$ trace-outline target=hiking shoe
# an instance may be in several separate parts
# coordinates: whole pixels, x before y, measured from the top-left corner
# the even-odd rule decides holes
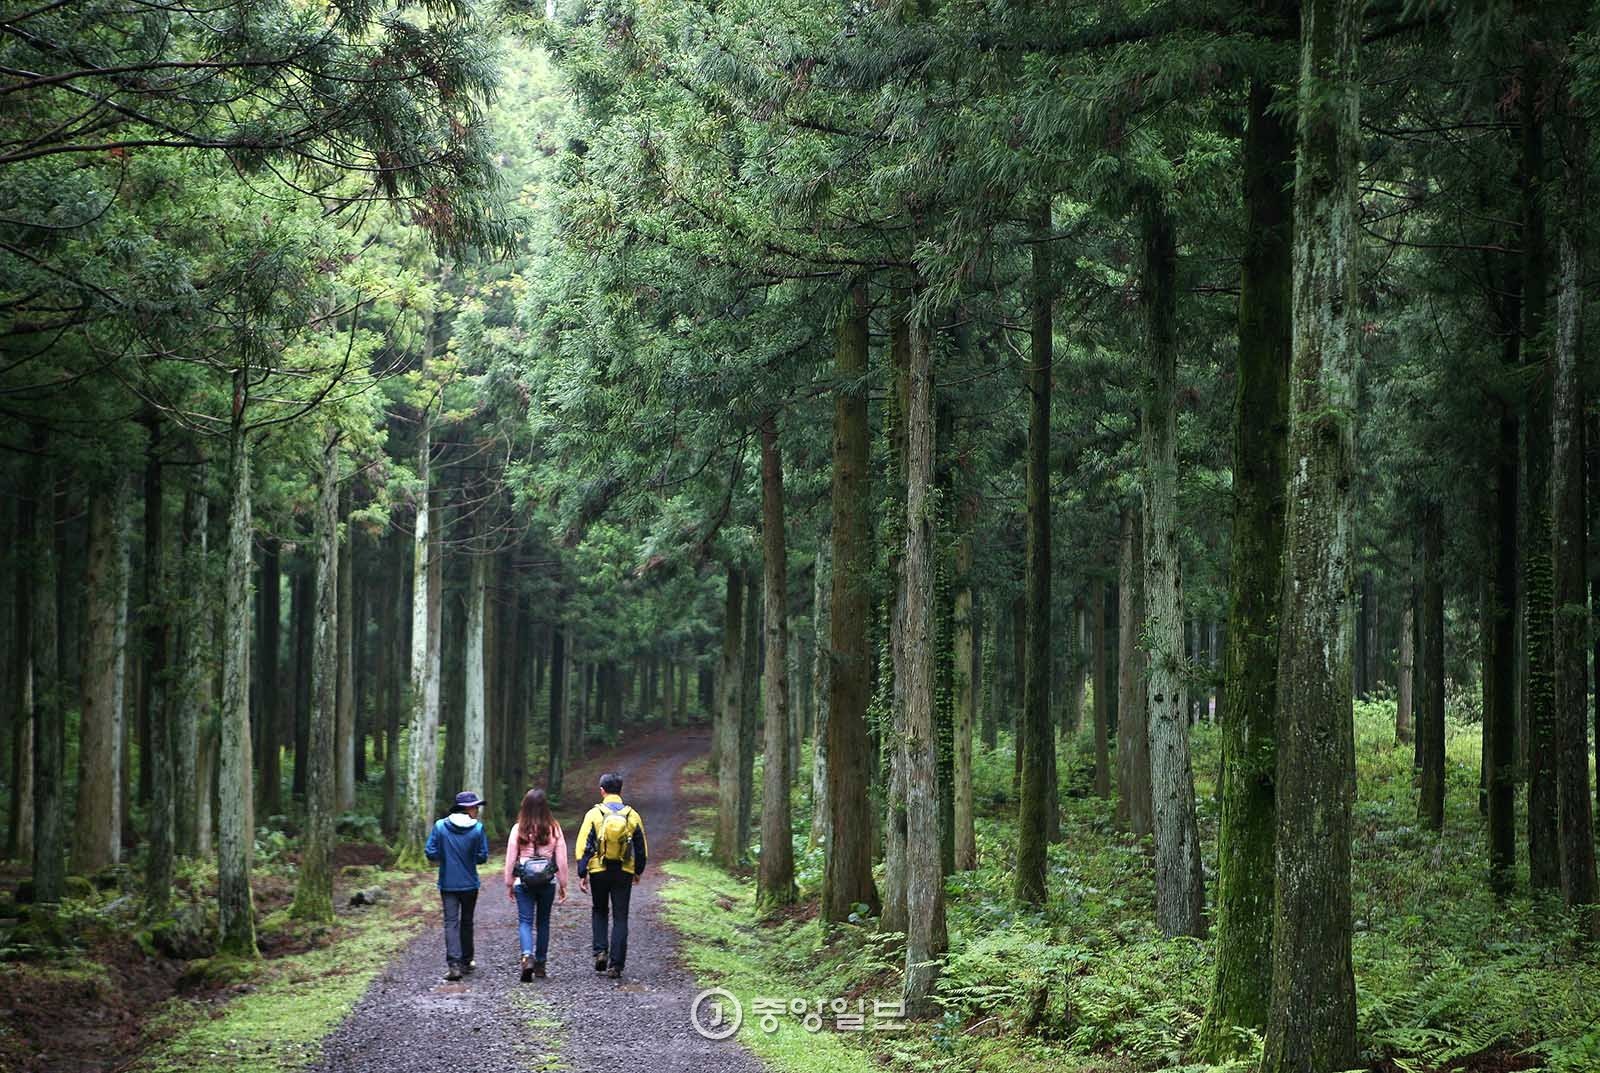
[[[597,973],[602,973],[607,970],[608,956],[606,952],[601,952],[594,955],[594,968]]]
[[[533,975],[537,978],[541,979],[546,978],[546,969],[544,961],[535,961],[533,964]]]
[[[475,960],[469,960],[465,965],[463,970],[464,974],[469,974],[475,971],[477,967]]]
[[[445,980],[453,982],[458,981],[462,978],[462,971],[460,967],[457,963],[452,962],[448,964]]]
[[[530,982],[536,970],[530,954],[523,954],[521,958],[521,971],[520,976],[521,982],[525,983]],[[537,968],[539,975],[543,976],[542,967],[542,963],[540,963]]]
[[[607,971],[606,975],[612,979],[619,979],[622,975],[622,969],[618,966],[612,965]]]

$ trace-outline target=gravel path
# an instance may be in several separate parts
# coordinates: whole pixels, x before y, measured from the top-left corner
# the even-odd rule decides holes
[[[684,822],[676,792],[680,768],[707,750],[708,732],[696,728],[658,732],[569,775],[567,797],[578,804],[561,810],[560,820],[572,843],[591,795],[582,792],[609,763],[626,776],[625,799],[643,815],[652,853],[646,876],[632,894],[628,965],[621,981],[594,973],[590,959],[590,898],[577,889],[575,870],[567,903],[554,906],[548,978],[521,985],[515,908],[497,879],[485,881],[475,920],[477,971],[460,983],[445,983],[442,935],[437,925],[429,927],[385,969],[339,1029],[326,1040],[317,1073],[519,1073],[556,1068],[634,1073],[761,1073],[762,1065],[737,1043],[704,1041],[691,1027],[688,1013],[699,987],[677,958],[677,937],[665,926],[659,896],[660,862],[674,853]]]

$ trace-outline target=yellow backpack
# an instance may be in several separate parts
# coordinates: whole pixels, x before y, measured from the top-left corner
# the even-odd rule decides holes
[[[598,854],[604,867],[620,866],[632,860],[632,836],[636,825],[633,810],[624,803],[602,803],[596,806],[598,814],[595,818],[595,838],[598,848]]]

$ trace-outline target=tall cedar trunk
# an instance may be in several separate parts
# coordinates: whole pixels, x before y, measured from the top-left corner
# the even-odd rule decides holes
[[[1139,510],[1130,506],[1122,509],[1119,572],[1119,658],[1118,679],[1119,705],[1117,758],[1118,768],[1118,797],[1115,815],[1118,825],[1142,839],[1153,831],[1153,814],[1144,654],[1141,644],[1145,613],[1143,553],[1143,525]]]
[[[121,819],[120,780],[126,649],[125,625],[129,583],[128,518],[130,483],[124,470],[108,486],[96,489],[90,497],[88,559],[86,580],[88,641],[83,670],[77,793],[71,861],[75,874],[92,874],[119,862],[121,854]]]
[[[1408,579],[1406,600],[1402,611],[1398,651],[1398,680],[1395,736],[1397,745],[1409,745],[1413,743],[1415,715],[1415,647],[1413,643],[1415,606],[1410,594],[1411,585]]]
[[[527,773],[528,729],[533,691],[533,663],[526,658],[530,648],[536,643],[534,625],[531,618],[531,597],[526,591],[518,591],[515,596],[512,652],[516,661],[510,680],[511,685],[504,710],[505,725],[502,738],[501,797],[501,815],[508,818],[515,816],[521,799],[528,787]],[[612,689],[616,687],[613,672]]]
[[[566,683],[567,661],[566,646],[567,628],[558,622],[551,627],[551,658],[549,668],[548,757],[546,789],[550,796],[559,798],[564,781],[566,748],[564,740],[566,701]]]
[[[747,583],[742,634],[744,651],[741,667],[742,679],[739,748],[739,795],[740,801],[737,844],[743,854],[750,846],[754,799],[753,767],[758,735],[761,729],[761,697],[760,682],[762,651],[763,595],[760,575],[753,571],[747,577]]]
[[[1289,369],[1292,333],[1292,138],[1276,108],[1271,83],[1261,79],[1251,83],[1245,153],[1245,194],[1248,214],[1238,318],[1237,380],[1235,385],[1233,510],[1225,679],[1228,685],[1216,712],[1223,735],[1216,908],[1217,953],[1211,998],[1198,1049],[1211,1061],[1239,1056],[1242,1049],[1239,1028],[1260,1029],[1266,1022],[1272,986],[1272,934],[1278,661]],[[1272,7],[1293,18],[1293,7],[1275,0]]]
[[[146,666],[143,688],[150,724],[150,753],[141,760],[151,771],[151,797],[146,826],[145,896],[147,912],[155,919],[165,915],[170,901],[174,864],[175,785],[172,706],[167,682],[171,616],[166,589],[163,468],[160,461],[160,423],[152,418],[145,474],[144,547],[145,584],[142,611]]]
[[[250,879],[254,832],[250,728],[248,703],[250,638],[250,567],[252,534],[249,444],[241,420],[245,375],[241,370],[235,381],[235,421],[230,435],[227,484],[229,505],[224,585],[223,688],[218,766],[218,819],[219,949],[235,956],[256,956],[253,900]]]
[[[742,705],[743,613],[743,577],[739,566],[730,564],[727,570],[723,638],[719,683],[721,690],[716,747],[719,758],[718,771],[718,820],[713,843],[713,858],[726,868],[736,867],[744,850],[738,841],[739,792],[739,734]]]
[[[314,564],[303,561],[292,575],[290,619],[294,652],[292,662],[292,719],[290,727],[294,761],[291,780],[291,796],[302,802],[306,793],[307,756],[313,695],[311,679],[314,656],[315,604],[314,577]]]
[[[788,667],[787,558],[786,553],[782,461],[775,416],[768,415],[760,425],[762,488],[762,539],[765,599],[764,736],[763,802],[758,887],[760,900],[767,905],[789,905],[795,901],[791,808],[790,704]]]
[[[32,646],[32,560],[31,551],[38,490],[36,485],[31,496],[26,489],[19,490],[11,558],[12,567],[13,619],[12,655],[16,670],[17,703],[11,738],[10,805],[8,812],[10,823],[7,839],[7,858],[31,862],[33,841],[32,780],[34,673]],[[127,769],[128,757],[126,747],[122,757],[124,774]],[[124,743],[129,730],[124,722]],[[122,779],[125,801],[126,781]]]
[[[834,400],[831,492],[832,532],[828,633],[826,700],[827,802],[829,821],[821,911],[824,921],[846,921],[859,903],[876,912],[880,904],[872,873],[874,845],[871,797],[872,749],[867,722],[873,656],[868,633],[873,555],[869,534],[869,429],[866,380],[869,354],[869,310],[867,284],[859,282],[850,289],[846,314],[839,323],[835,354],[838,383]]]
[[[367,782],[368,741],[371,737],[374,749],[381,749],[381,730],[371,723],[373,678],[371,652],[368,640],[367,624],[370,619],[371,586],[369,578],[358,573],[353,543],[346,546],[347,561],[341,563],[341,570],[350,569],[352,589],[349,644],[352,716],[352,795]],[[347,512],[347,527],[353,531]]]
[[[1445,790],[1445,707],[1444,703],[1442,518],[1439,505],[1429,503],[1423,513],[1423,561],[1421,653],[1424,686],[1422,707],[1418,724],[1421,757],[1418,821],[1429,830],[1441,831],[1443,827]]]
[[[420,485],[414,521],[412,623],[409,694],[408,751],[405,769],[405,785],[399,813],[400,839],[397,867],[421,868],[425,861],[423,849],[433,815],[437,756],[438,707],[432,702],[437,695],[432,679],[434,572],[432,568],[432,529],[431,420],[426,412],[421,416],[417,454],[417,475]]]
[[[1490,886],[1499,895],[1509,894],[1515,885],[1517,783],[1523,758],[1519,757],[1519,587],[1519,501],[1521,477],[1519,423],[1515,405],[1508,399],[1498,404],[1494,477],[1485,514],[1488,546],[1493,549],[1494,565],[1485,578],[1481,647],[1484,708],[1485,799]],[[1508,371],[1520,364],[1522,280],[1520,263],[1508,258],[1506,276],[1499,288],[1505,296],[1500,306],[1503,335],[1502,363]],[[1422,667],[1413,682],[1414,704],[1420,721],[1430,686]],[[1418,657],[1423,654],[1420,585],[1416,629]],[[1420,726],[1416,739],[1416,767],[1420,773],[1424,740]]]
[[[1108,653],[1108,624],[1106,610],[1108,594],[1104,579],[1097,576],[1090,583],[1090,612],[1092,616],[1091,665],[1093,684],[1094,756],[1094,793],[1103,799],[1109,798],[1111,790],[1109,736],[1110,702],[1111,692]]]
[[[357,726],[357,702],[355,672],[355,528],[347,524],[339,551],[336,636],[337,668],[335,749],[336,761],[336,805],[340,812],[353,811],[356,805],[358,750],[364,751],[364,743]],[[338,507],[340,517],[348,518],[351,510],[351,495],[347,488],[342,495]]]
[[[183,514],[183,535],[176,654],[177,691],[174,700],[174,832],[176,853],[191,858],[199,853],[197,822],[199,798],[205,791],[197,777],[202,726],[210,720],[208,682],[210,678],[209,623],[214,612],[209,602],[207,558],[209,508],[198,481],[185,491]]]
[[[1600,502],[1600,415],[1590,414],[1586,420],[1585,433],[1585,467],[1587,483],[1586,492],[1590,503]],[[1593,672],[1591,683],[1595,693],[1594,718],[1595,741],[1600,744],[1600,628],[1591,631],[1591,665]],[[1589,579],[1589,596],[1591,615],[1600,615],[1600,572]],[[1600,777],[1596,777],[1597,813],[1600,813]]]
[[[1147,194],[1143,208],[1144,300],[1148,319],[1141,410],[1145,490],[1144,545],[1149,646],[1147,686],[1155,857],[1157,923],[1165,936],[1205,934],[1204,899],[1183,682],[1185,671],[1179,535],[1177,521],[1177,402],[1176,241],[1171,213],[1158,194]]]
[[[1024,567],[1025,640],[1023,700],[1018,747],[1021,757],[1020,806],[1015,897],[1025,904],[1043,905],[1047,897],[1046,866],[1049,814],[1057,808],[1056,786],[1050,775],[1054,745],[1049,708],[1051,544],[1049,441],[1053,351],[1052,291],[1049,238],[1051,228],[1050,207],[1047,201],[1034,210],[1032,256],[1031,351],[1024,379],[1029,399],[1026,476],[1026,545]]]
[[[574,674],[576,665],[575,653],[577,638],[573,627],[566,628],[566,637],[563,674],[562,735],[563,772],[570,770],[578,752],[576,745],[579,729],[575,699],[576,684]]]
[[[811,776],[812,814],[810,845],[823,847],[825,859],[831,855],[831,806],[828,789],[830,780],[828,739],[832,666],[831,626],[832,562],[832,537],[826,528],[819,536],[813,572],[813,641],[810,674],[813,703],[812,728],[813,755]]]
[[[276,537],[268,537],[264,542],[260,581],[261,589],[257,608],[260,621],[259,647],[259,665],[261,709],[256,715],[256,743],[259,754],[260,774],[259,807],[264,815],[270,816],[282,813],[281,784],[281,745],[280,730],[282,715],[281,677],[279,667],[281,655],[281,570],[280,543]]]
[[[1087,637],[1085,625],[1087,618],[1084,598],[1080,595],[1075,597],[1066,611],[1067,617],[1063,640],[1063,651],[1057,667],[1061,697],[1056,731],[1063,745],[1067,747],[1081,726],[1083,701],[1087,682],[1086,675],[1090,662],[1084,654]]]
[[[906,825],[906,958],[902,992],[908,1016],[924,1016],[932,1012],[932,990],[937,977],[937,958],[947,947],[945,921],[935,718],[934,613],[934,539],[935,507],[932,499],[935,446],[931,357],[928,329],[918,316],[911,324],[908,407],[906,413],[907,455],[904,629],[905,725],[901,746],[904,754]],[[1041,706],[1045,745],[1053,745],[1049,731],[1047,706]]]
[[[933,522],[934,600],[933,638],[934,650],[934,737],[939,813],[939,838],[941,875],[955,872],[954,731],[954,614],[952,556],[939,550],[950,542],[943,535],[956,529],[954,515],[954,476],[950,457],[954,438],[954,409],[946,402],[937,402],[934,432],[935,459],[933,500],[935,515]],[[1058,837],[1057,829],[1048,832],[1052,842]]]
[[[1002,616],[992,607],[986,617],[986,630],[982,632],[982,690],[984,697],[979,730],[981,743],[986,751],[993,751],[998,745],[999,713],[1001,701],[999,662]]]
[[[964,871],[975,869],[977,865],[975,834],[972,770],[976,683],[973,671],[974,607],[972,585],[972,572],[974,555],[972,530],[976,514],[976,499],[969,494],[962,499],[959,512],[961,531],[955,551],[954,638],[954,682],[953,775],[955,868]]]
[[[31,584],[33,691],[31,718],[33,729],[32,772],[32,873],[35,901],[44,904],[59,902],[65,891],[65,848],[63,836],[63,800],[65,693],[59,671],[59,596],[56,576],[60,566],[56,545],[60,491],[58,477],[43,455],[43,436],[38,437],[40,452],[34,483],[38,496],[33,517],[33,554]]]
[[[1351,684],[1351,569],[1354,547],[1351,486],[1355,467],[1356,345],[1355,334],[1359,84],[1356,79],[1362,0],[1309,0],[1302,8],[1293,253],[1294,302],[1283,598],[1278,671],[1279,722],[1272,995],[1260,1073],[1321,1073],[1357,1064],[1355,990],[1351,958],[1351,816],[1355,782]]]
[[[1555,728],[1560,874],[1564,904],[1584,908],[1586,931],[1600,936],[1600,916],[1592,908],[1597,892],[1592,803],[1589,795],[1587,637],[1588,625],[1584,418],[1585,356],[1582,339],[1584,184],[1586,138],[1582,118],[1573,117],[1566,126],[1567,162],[1564,171],[1564,204],[1559,231],[1560,268],[1557,311],[1553,430],[1554,607]]]
[[[405,693],[401,680],[406,666],[404,654],[408,649],[406,635],[411,616],[407,614],[403,594],[408,591],[406,565],[408,558],[404,541],[398,530],[392,530],[383,537],[384,554],[387,566],[387,583],[382,586],[384,611],[378,639],[383,657],[383,674],[382,678],[385,746],[383,782],[382,826],[386,839],[395,840],[399,832],[399,805],[403,763],[401,744],[401,715]]]
[[[464,655],[463,739],[463,788],[474,790],[489,801],[491,787],[484,780],[486,765],[486,642],[485,638],[487,593],[490,555],[479,552],[470,558]],[[551,787],[551,795],[558,794],[558,788]]]
[[[1550,352],[1545,338],[1549,253],[1545,223],[1545,168],[1543,101],[1547,90],[1548,65],[1544,42],[1528,42],[1519,96],[1522,145],[1522,360],[1534,372],[1522,422],[1525,478],[1522,542],[1526,706],[1524,716],[1528,734],[1528,848],[1530,884],[1534,889],[1556,889],[1560,880],[1558,836],[1553,631],[1553,570],[1550,514],[1551,424],[1552,412]]]
[[[907,833],[905,752],[904,747],[906,678],[904,636],[906,621],[904,563],[904,517],[893,511],[883,527],[889,578],[893,586],[891,606],[888,610],[890,726],[881,736],[889,765],[888,798],[885,813],[885,850],[883,906],[879,925],[886,931],[904,933],[909,926],[906,896],[907,876]],[[908,303],[903,293],[897,293],[893,308],[890,348],[891,411],[884,423],[890,462],[890,502],[896,503],[905,499],[907,454],[906,431],[909,405],[911,349]]]
[[[307,738],[307,753],[297,758],[297,767],[306,766],[306,814],[301,856],[291,916],[301,920],[332,921],[334,823],[338,792],[336,765],[340,665],[338,612],[341,599],[339,540],[340,495],[338,485],[339,452],[337,432],[332,434],[323,448],[320,485],[314,536],[316,558],[313,654],[311,673],[314,699]]]
[[[466,788],[464,744],[465,726],[464,698],[465,694],[465,615],[457,612],[465,610],[459,601],[442,601],[441,631],[441,652],[444,648],[443,638],[460,636],[460,640],[450,646],[450,659],[441,659],[441,691],[440,718],[444,741],[439,780],[436,792],[436,812],[447,812],[454,795],[459,789]]]
[[[790,642],[787,646],[787,679],[790,684],[790,696],[788,708],[787,765],[792,794],[798,789],[800,781],[801,749],[805,731],[803,716],[803,696],[805,691],[801,685],[808,677],[801,671],[804,648],[804,643],[798,636],[800,632],[791,622],[789,633]],[[664,695],[670,698],[670,690]]]

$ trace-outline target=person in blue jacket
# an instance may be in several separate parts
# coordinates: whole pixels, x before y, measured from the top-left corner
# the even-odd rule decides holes
[[[474,791],[457,793],[451,814],[435,823],[424,850],[428,860],[439,864],[438,886],[441,893],[447,962],[446,980],[455,981],[475,969],[474,955],[473,920],[480,885],[477,866],[488,861],[489,848],[485,830],[477,816],[483,801]]]

